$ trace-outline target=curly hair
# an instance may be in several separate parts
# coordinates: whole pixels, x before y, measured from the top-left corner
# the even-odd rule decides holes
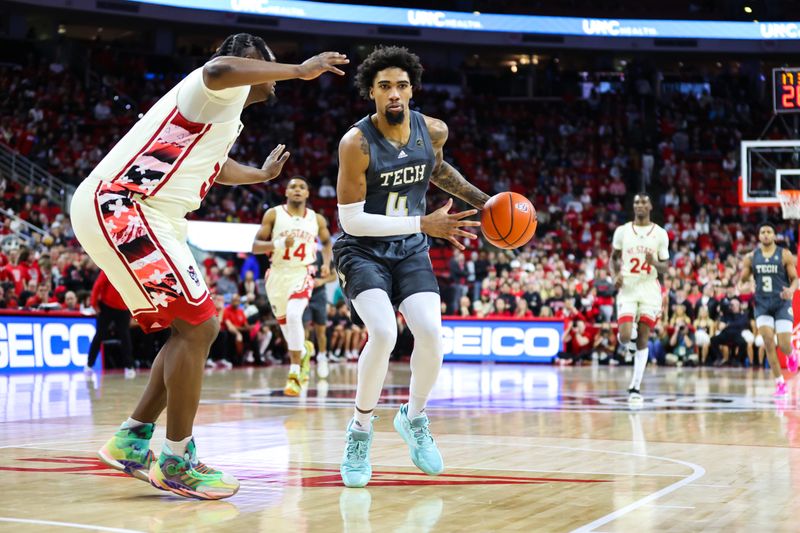
[[[377,46],[358,67],[355,78],[355,84],[363,98],[368,99],[375,77],[379,71],[389,68],[399,68],[408,74],[412,88],[416,89],[420,88],[423,69],[419,57],[404,47],[392,46]]]

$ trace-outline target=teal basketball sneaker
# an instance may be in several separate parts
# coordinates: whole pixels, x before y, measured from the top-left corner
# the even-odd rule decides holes
[[[347,427],[346,436],[346,444],[340,469],[341,478],[346,487],[357,488],[363,487],[367,485],[372,475],[372,470],[370,462],[370,451],[373,435],[372,427],[369,432],[354,429],[355,420],[351,420]]]
[[[430,475],[436,475],[442,473],[444,469],[443,460],[429,429],[429,421],[427,415],[423,412],[412,420],[408,420],[408,404],[403,404],[394,419],[394,427],[409,447],[410,456],[414,464],[423,472]]]

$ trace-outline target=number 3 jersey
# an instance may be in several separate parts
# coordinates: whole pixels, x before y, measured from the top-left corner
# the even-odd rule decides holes
[[[756,302],[764,306],[768,306],[774,303],[781,303],[781,292],[790,285],[785,266],[783,262],[783,249],[780,247],[776,247],[772,255],[768,257],[765,256],[760,246],[754,250],[752,257],[751,267],[756,283],[755,296]]]
[[[144,115],[117,143],[90,174],[91,178],[106,182],[112,182],[171,218],[184,218],[186,213],[197,209],[225,163],[230,149],[242,129],[239,117],[249,92],[249,87],[238,87],[221,91],[211,91],[202,81],[202,67],[192,72],[152,106]],[[223,122],[195,122],[187,118],[179,109],[180,97],[189,92],[204,94],[208,104],[229,107],[231,112],[223,113],[230,119]]]
[[[425,198],[430,178],[435,162],[435,155],[423,114],[410,110],[410,123],[411,131],[407,144],[399,148],[388,141],[373,123],[369,115],[365,117],[355,124],[365,137],[369,145],[369,165],[366,171],[366,193],[364,211],[372,214],[390,216],[424,216],[426,212],[426,202]],[[371,240],[395,241],[409,237],[408,234],[382,237],[370,237]]]
[[[669,240],[666,230],[654,223],[648,226],[635,226],[631,221],[615,229],[613,237],[613,249],[622,252],[622,271],[623,279],[627,282],[657,281],[657,270],[646,262],[646,252],[661,261],[667,260],[669,256]]]

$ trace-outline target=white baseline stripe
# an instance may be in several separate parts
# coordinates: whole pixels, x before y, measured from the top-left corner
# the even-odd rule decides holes
[[[143,533],[139,530],[135,530],[116,528],[107,527],[95,525],[73,523],[69,522],[51,521],[46,520],[28,519],[5,517],[0,517],[0,522],[7,522],[31,524],[54,526],[98,531],[102,531],[120,533]]]

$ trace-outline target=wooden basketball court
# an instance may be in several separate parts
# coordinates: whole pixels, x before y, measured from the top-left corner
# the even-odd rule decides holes
[[[429,477],[416,470],[391,423],[396,408],[407,397],[408,365],[393,365],[390,370],[372,452],[374,477],[366,489],[344,489],[338,475],[345,425],[350,416],[357,368],[352,364],[333,365],[328,383],[312,383],[306,398],[290,399],[281,394],[286,367],[211,372],[207,377],[195,432],[202,461],[228,470],[242,480],[241,492],[227,501],[202,502],[169,495],[105,467],[94,453],[129,413],[146,380],[145,374],[128,381],[115,373],[88,380],[82,373],[0,376],[0,477],[4,489],[0,530],[36,531],[84,529],[106,531],[442,532],[479,531],[797,531],[800,478],[800,412],[796,411],[798,387],[791,381],[789,400],[772,399],[773,383],[766,371],[648,368],[643,387],[645,406],[632,412],[624,394],[631,368],[447,364],[440,377],[428,412],[447,467],[444,476]],[[164,436],[164,424],[158,427],[152,445],[158,451]]]

